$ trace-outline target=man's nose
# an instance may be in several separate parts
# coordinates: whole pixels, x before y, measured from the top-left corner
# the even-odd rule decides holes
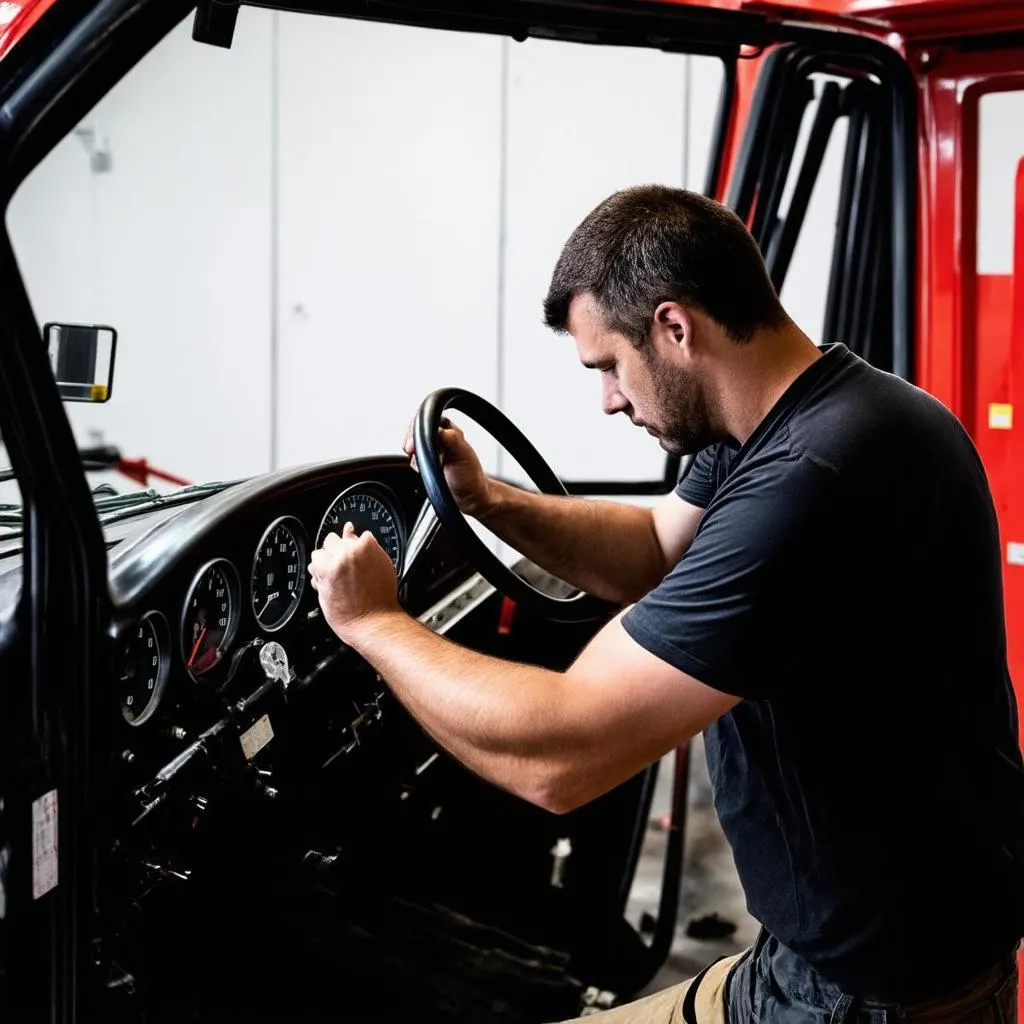
[[[607,378],[603,381],[602,398],[602,411],[608,415],[612,415],[622,411],[628,408],[629,403],[618,389],[616,383],[612,380]]]

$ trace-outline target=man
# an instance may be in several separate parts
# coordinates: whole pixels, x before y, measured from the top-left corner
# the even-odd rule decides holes
[[[600,373],[605,413],[624,413],[674,453],[698,453],[691,473],[652,511],[612,503],[535,495],[489,480],[457,427],[443,428],[446,477],[462,509],[561,579],[632,607],[605,626],[564,674],[506,662],[461,650],[400,611],[390,561],[369,534],[330,536],[310,564],[325,616],[338,635],[370,661],[429,732],[475,772],[543,807],[562,813],[600,795],[703,729],[719,817],[732,847],[750,911],[765,926],[753,950],[715,965],[695,982],[607,1012],[606,1021],[996,1021],[1016,1020],[1015,949],[1020,931],[1024,773],[1017,743],[1016,705],[1007,670],[997,523],[985,474],[971,441],[950,412],[921,390],[869,366],[838,343],[818,348],[784,313],[746,226],[721,206],[684,190],[644,186],[611,195],[578,226],[559,257],[544,308],[549,327],[572,335],[582,363]]]

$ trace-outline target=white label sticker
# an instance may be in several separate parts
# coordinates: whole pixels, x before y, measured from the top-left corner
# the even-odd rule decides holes
[[[58,883],[58,811],[57,790],[52,790],[33,802],[32,808],[33,862],[33,899],[38,899],[56,887]]]
[[[1024,543],[1020,542],[1009,542],[1007,545],[1007,563],[1011,565],[1024,565]]]
[[[247,759],[251,759],[271,741],[274,735],[268,715],[265,714],[260,718],[240,737],[243,753]]]

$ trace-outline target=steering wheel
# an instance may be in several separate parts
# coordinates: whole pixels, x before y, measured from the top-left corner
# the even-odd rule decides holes
[[[568,493],[558,477],[523,433],[498,409],[480,396],[459,388],[445,388],[429,393],[420,406],[414,421],[414,437],[417,463],[429,499],[440,522],[477,571],[501,593],[520,604],[556,621],[567,622],[591,621],[617,607],[606,601],[576,589],[570,596],[560,597],[545,593],[506,566],[477,536],[453,497],[443,471],[438,433],[444,415],[449,408],[463,412],[484,429],[517,460],[533,483],[543,494],[564,495]]]

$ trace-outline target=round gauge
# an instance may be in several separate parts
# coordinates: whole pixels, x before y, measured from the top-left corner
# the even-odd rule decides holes
[[[391,557],[396,573],[400,573],[404,541],[401,525],[388,500],[381,491],[372,485],[359,484],[341,493],[328,508],[317,534],[316,547],[320,548],[327,535],[333,532],[341,535],[346,522],[352,522],[357,533],[362,534],[366,529],[372,532],[383,549]]]
[[[118,683],[122,713],[129,725],[139,726],[151,717],[160,703],[169,670],[169,632],[166,621],[159,612],[149,612],[121,636],[118,654]]]
[[[232,565],[224,559],[217,559],[206,564],[197,574],[188,592],[182,617],[181,650],[186,667],[193,677],[199,677],[219,664],[232,640],[238,623],[239,611],[237,575]]]
[[[253,562],[250,593],[253,611],[260,626],[269,633],[282,628],[292,617],[298,607],[305,589],[307,557],[304,531],[299,521],[291,517],[281,517],[270,524],[260,540]]]

